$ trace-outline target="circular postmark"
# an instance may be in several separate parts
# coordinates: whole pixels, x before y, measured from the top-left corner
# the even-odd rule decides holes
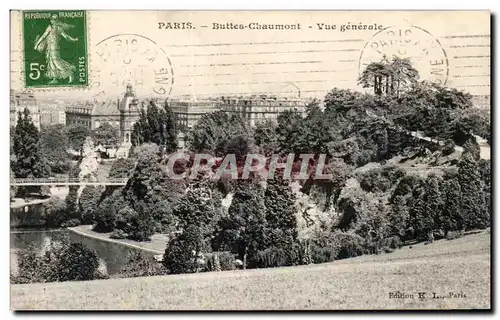
[[[96,44],[92,61],[91,79],[90,88],[95,96],[110,93],[120,93],[124,91],[126,85],[131,84],[140,95],[148,95],[156,97],[168,97],[172,90],[174,82],[174,73],[170,59],[164,50],[152,40],[144,36],[136,34],[118,34],[109,37]]]
[[[419,73],[420,79],[442,85],[445,85],[448,79],[449,69],[449,62],[445,50],[437,39],[430,33],[424,29],[416,26],[406,26],[402,27],[394,26],[390,26],[376,33],[365,45],[360,56],[358,69],[360,73],[372,62],[380,62],[386,59],[390,61],[394,55],[400,58],[408,58],[412,64]]]

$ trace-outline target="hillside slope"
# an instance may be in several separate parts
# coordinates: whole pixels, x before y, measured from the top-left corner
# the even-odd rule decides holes
[[[225,310],[314,309],[409,309],[490,308],[490,235],[487,231],[450,241],[440,240],[430,245],[418,244],[411,248],[405,247],[390,254],[365,256],[318,265],[266,269],[242,270],[223,272],[81,282],[20,285],[11,285],[11,308],[15,310],[97,310],[135,310],[139,309],[158,310],[182,310],[205,309]],[[414,296],[406,299],[389,298],[389,293],[398,291]],[[450,292],[456,293],[455,297],[440,299],[432,298],[434,292],[448,297]],[[417,292],[426,292],[426,299],[419,299]]]

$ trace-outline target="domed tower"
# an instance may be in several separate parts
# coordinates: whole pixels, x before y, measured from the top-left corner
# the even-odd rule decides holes
[[[140,110],[137,99],[130,83],[126,87],[126,91],[123,97],[119,102],[120,120],[120,132],[122,144],[126,146],[131,146],[131,135],[133,130],[133,126],[140,116]]]

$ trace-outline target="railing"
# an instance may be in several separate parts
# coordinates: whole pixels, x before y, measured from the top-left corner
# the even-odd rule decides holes
[[[127,178],[110,178],[105,180],[99,181],[80,180],[79,178],[16,178],[11,181],[11,185],[24,186],[54,185],[125,185],[127,181]]]

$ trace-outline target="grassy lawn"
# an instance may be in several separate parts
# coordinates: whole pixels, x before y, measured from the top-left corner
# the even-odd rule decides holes
[[[419,244],[401,249],[389,254],[365,256],[317,265],[267,269],[241,270],[224,272],[79,282],[21,285],[11,285],[11,308],[15,310],[39,309],[46,310],[136,310],[140,309],[155,310],[178,310],[211,309],[220,310],[319,309],[337,310],[342,309],[446,309],[452,308],[479,309],[490,308],[490,233],[482,232],[451,241],[441,240],[429,245]],[[414,298],[400,299],[389,299],[389,293],[396,291],[414,295]],[[431,298],[433,293],[449,296],[449,292],[462,293],[461,297],[439,299]],[[419,299],[417,292],[426,292],[426,299]]]

